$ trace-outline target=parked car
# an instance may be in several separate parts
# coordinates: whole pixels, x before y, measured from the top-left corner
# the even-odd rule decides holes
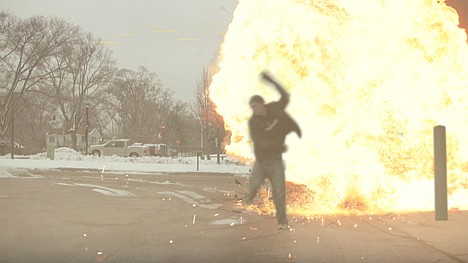
[[[155,156],[168,157],[173,156],[171,157],[177,156],[177,150],[165,144],[144,144],[144,146],[148,146],[149,148],[149,152],[151,156]]]
[[[159,145],[160,144],[144,144],[145,147],[146,145],[149,149],[149,155],[154,156],[159,156],[161,155],[161,151]]]
[[[99,156],[110,156],[115,155],[125,157],[129,156],[132,157],[146,156],[149,155],[149,147],[144,145],[141,143],[137,143],[131,144],[129,139],[120,139],[118,140],[111,140],[103,144],[97,145],[93,145],[89,148],[92,155]]]

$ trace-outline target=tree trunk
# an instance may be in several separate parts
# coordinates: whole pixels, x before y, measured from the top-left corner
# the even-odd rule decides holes
[[[71,138],[71,148],[75,150],[76,152],[77,148],[77,134],[75,130],[74,130],[70,132]]]

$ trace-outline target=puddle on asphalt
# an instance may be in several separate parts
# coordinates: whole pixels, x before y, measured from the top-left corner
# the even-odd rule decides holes
[[[241,217],[230,217],[232,218],[216,220],[211,222],[212,225],[232,225],[230,226],[242,224],[246,223],[246,220]]]

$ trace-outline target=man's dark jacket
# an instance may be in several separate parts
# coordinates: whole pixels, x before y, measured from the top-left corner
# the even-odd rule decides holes
[[[298,125],[285,111],[285,109],[289,101],[289,96],[284,93],[279,101],[266,104],[266,115],[253,115],[249,121],[249,125],[250,135],[253,141],[254,147],[254,153],[257,160],[262,161],[269,159],[282,159],[282,154],[285,150],[285,139],[286,135],[293,131],[296,132],[299,137],[301,137],[301,131]]]

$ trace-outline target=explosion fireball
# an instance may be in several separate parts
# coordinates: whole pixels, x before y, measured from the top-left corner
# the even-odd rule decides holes
[[[468,48],[466,31],[458,27],[458,14],[443,1],[429,0],[239,0],[218,58],[218,72],[214,75],[210,89],[210,96],[217,106],[218,113],[224,117],[226,128],[232,132],[231,143],[227,148],[228,153],[245,158],[253,158],[252,147],[248,133],[247,120],[252,115],[247,103],[251,95],[260,94],[268,101],[277,100],[278,96],[272,88],[259,81],[259,73],[267,68],[291,92],[291,102],[286,110],[299,122],[303,131],[303,140],[291,135],[287,139],[289,150],[285,155],[288,181],[307,185],[307,198],[312,203],[302,212],[307,214],[338,213],[355,208],[366,212],[431,211],[434,207],[433,156],[433,127],[440,124],[447,127],[449,207],[468,209],[468,95]]]

